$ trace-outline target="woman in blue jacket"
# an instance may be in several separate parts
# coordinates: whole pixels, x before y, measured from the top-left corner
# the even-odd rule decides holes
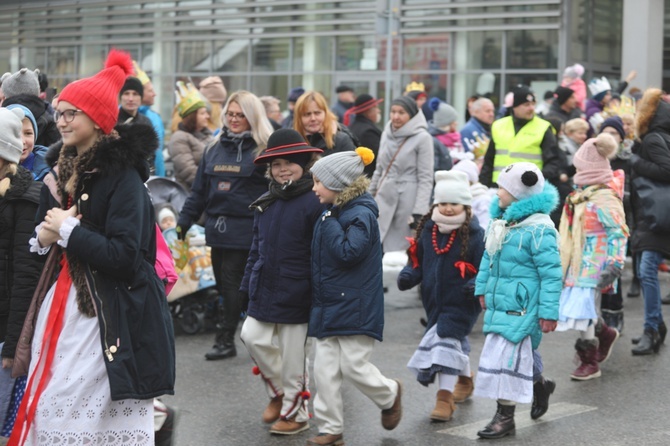
[[[247,317],[242,327],[241,338],[257,367],[256,372],[261,375],[271,400],[263,414],[263,421],[273,424],[270,429],[271,434],[292,435],[308,429],[309,414],[306,401],[308,384],[307,365],[308,349],[307,334],[312,290],[310,276],[311,246],[313,228],[324,208],[312,192],[313,180],[308,168],[315,154],[323,150],[308,146],[299,133],[291,129],[279,129],[270,136],[267,149],[255,160],[256,165],[267,165],[270,182],[269,190],[249,206],[255,211],[253,230],[254,236],[240,291],[249,297]]]
[[[241,312],[247,308],[240,293],[240,287],[252,242],[253,212],[248,206],[267,190],[268,182],[265,176],[266,167],[254,165],[254,159],[265,148],[272,129],[260,100],[252,93],[245,91],[237,91],[230,96],[224,110],[224,126],[217,141],[206,148],[199,165],[190,195],[181,211],[177,231],[183,239],[190,227],[204,212],[206,242],[211,248],[212,265],[218,290],[223,296],[222,322],[217,332],[214,346],[205,356],[208,361],[236,357],[234,338]]]
[[[476,380],[475,395],[498,400],[498,410],[492,421],[477,434],[482,438],[499,438],[514,433],[514,411],[516,403],[533,403],[531,417],[536,420],[547,411],[549,396],[555,388],[555,383],[542,377],[541,359],[537,350],[543,333],[556,330],[560,294],[562,290],[562,270],[557,241],[557,232],[549,215],[559,202],[556,189],[545,181],[539,168],[531,163],[522,162],[513,164],[505,168],[498,178],[499,191],[491,206],[491,222],[486,234],[485,251],[477,276],[475,292],[484,310],[484,331],[486,339],[481,355]]]

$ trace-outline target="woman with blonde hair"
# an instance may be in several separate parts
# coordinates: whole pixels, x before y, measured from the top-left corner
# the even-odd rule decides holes
[[[225,359],[236,356],[234,338],[241,312],[246,309],[246,304],[239,290],[252,242],[254,213],[248,206],[268,190],[268,181],[265,176],[266,167],[254,165],[254,158],[265,148],[272,129],[260,99],[248,91],[239,91],[230,95],[223,111],[223,128],[215,143],[206,149],[198,168],[191,192],[180,214],[177,230],[180,237],[184,238],[189,228],[205,212],[205,230],[207,245],[211,247],[211,259],[218,291],[225,297],[222,310],[223,320],[217,332],[214,347],[204,356],[209,360]]]
[[[336,152],[355,150],[358,144],[355,138],[345,126],[339,124],[337,117],[330,109],[325,98],[321,93],[314,91],[307,91],[297,100],[294,111],[294,129],[299,132],[312,147],[320,148],[324,151],[323,157]]]

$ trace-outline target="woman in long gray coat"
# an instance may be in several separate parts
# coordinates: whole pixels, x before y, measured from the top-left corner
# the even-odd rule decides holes
[[[394,100],[391,107],[391,118],[382,134],[376,168],[370,186],[370,191],[375,198],[379,207],[379,225],[384,252],[405,250],[410,245],[405,238],[409,236],[419,219],[428,212],[433,184],[433,171],[434,159],[432,138],[428,132],[426,119],[413,100],[408,97],[401,97]]]

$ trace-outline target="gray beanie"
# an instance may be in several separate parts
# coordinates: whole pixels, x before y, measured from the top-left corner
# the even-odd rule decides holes
[[[433,111],[433,125],[438,128],[442,128],[451,124],[458,120],[458,114],[456,110],[450,105],[446,103],[439,100],[439,98],[432,98],[429,103],[430,106]]]
[[[326,188],[332,191],[340,192],[350,185],[363,174],[365,165],[363,156],[362,149],[360,148],[355,151],[338,152],[320,159],[311,167],[310,171]],[[371,150],[367,149],[366,150],[372,154]]]
[[[12,163],[18,164],[23,151],[22,130],[22,117],[19,117],[20,110],[10,110],[6,108],[0,108],[0,158]]]
[[[13,74],[8,72],[4,74],[0,80],[1,88],[6,98],[9,98],[17,95],[24,94],[35,96],[39,96],[40,92],[39,80],[38,78],[39,70],[31,71],[26,68],[23,68]]]

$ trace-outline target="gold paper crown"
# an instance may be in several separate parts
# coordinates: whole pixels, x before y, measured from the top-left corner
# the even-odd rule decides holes
[[[608,116],[622,116],[625,114],[630,114],[635,115],[635,101],[633,98],[626,96],[621,96],[619,105],[613,105],[611,100],[608,105],[604,110]]]
[[[148,76],[145,71],[142,70],[137,62],[133,60],[133,65],[135,72],[135,77],[137,77],[140,81],[143,86],[150,82],[150,78]]]
[[[412,91],[416,91],[416,90],[425,92],[425,85],[422,83],[418,83],[413,81],[406,86],[405,93]]]
[[[183,81],[176,82],[177,88],[175,92],[177,103],[177,110],[180,117],[184,117],[200,108],[207,106],[205,101],[199,92],[191,82],[185,85]]]

